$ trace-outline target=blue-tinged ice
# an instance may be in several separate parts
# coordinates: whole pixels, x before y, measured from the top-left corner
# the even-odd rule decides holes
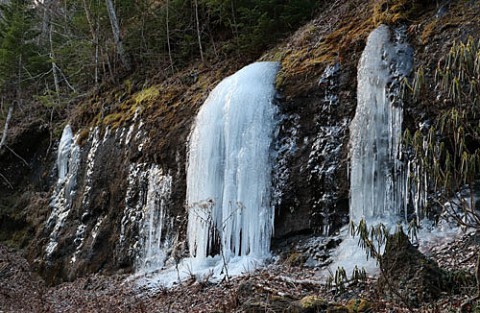
[[[186,245],[182,241],[172,249],[171,256],[175,264],[139,282],[148,286],[170,286],[179,281],[195,276],[200,279],[208,278],[214,280],[247,272],[259,266],[270,254],[270,241],[273,230],[274,212],[271,202],[272,140],[276,123],[276,108],[273,103],[275,93],[274,82],[279,66],[278,62],[258,62],[245,67],[216,86],[201,108],[195,121],[189,142],[187,170],[187,198],[188,219]],[[180,260],[174,256],[185,254],[188,250],[190,256]]]
[[[405,172],[400,158],[403,116],[403,106],[400,94],[402,80],[411,73],[413,62],[413,51],[406,41],[405,33],[401,30],[393,30],[385,25],[381,25],[369,35],[358,66],[357,79],[357,106],[355,115],[350,127],[350,155],[351,159],[350,174],[350,221],[358,225],[360,219],[364,219],[369,227],[382,223],[394,231],[397,222],[402,220],[405,209]],[[370,274],[376,272],[376,263],[373,259],[367,260],[365,251],[359,247],[357,237],[349,237],[345,234],[346,238],[337,249],[334,256],[335,261],[329,268],[334,272],[339,267],[345,268],[347,275],[351,275],[355,266],[364,267]]]
[[[225,79],[213,90],[200,110],[197,117],[190,141],[187,175],[187,204],[189,212],[188,231],[188,243],[191,256],[197,259],[204,259],[208,256],[221,255],[227,259],[237,256],[263,257],[269,254],[271,236],[273,229],[273,208],[270,202],[271,176],[272,167],[270,154],[275,122],[276,109],[273,102],[275,92],[274,81],[280,64],[273,62],[258,62],[245,67],[233,75]]]
[[[363,218],[368,222],[383,221],[389,221],[398,217],[404,210],[404,173],[399,157],[402,134],[403,110],[399,94],[400,90],[400,82],[411,72],[413,57],[412,48],[405,42],[401,32],[392,30],[387,26],[381,25],[369,35],[366,47],[361,57],[358,67],[357,106],[355,115],[350,128],[351,181],[350,198],[350,219],[356,223]]]

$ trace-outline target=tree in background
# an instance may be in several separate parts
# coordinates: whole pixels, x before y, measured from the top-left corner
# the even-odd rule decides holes
[[[12,1],[0,5],[0,87],[4,95],[14,100],[21,101],[22,97],[22,87],[37,82],[48,73],[47,64],[48,57],[44,50],[37,44],[36,37],[40,34],[36,29],[38,23],[32,2],[28,0],[10,0]]]
[[[0,6],[0,87],[10,92],[21,93],[23,84],[28,83],[31,94],[54,93],[61,97],[84,94],[93,87],[98,88],[102,82],[117,83],[134,68],[139,72],[154,74],[159,72],[169,75],[175,71],[198,61],[208,65],[234,53],[238,56],[252,57],[312,16],[318,3],[312,0],[258,0],[104,0],[65,0],[36,2],[32,0],[12,0]]]
[[[116,49],[122,63],[126,68],[129,72],[131,69],[130,62],[123,46],[122,37],[120,32],[120,28],[115,9],[114,5],[112,0],[106,0],[107,11],[112,28],[112,31]]]

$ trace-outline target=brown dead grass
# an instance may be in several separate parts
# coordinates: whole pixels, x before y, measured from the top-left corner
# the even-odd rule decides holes
[[[313,87],[315,82],[311,77],[318,77],[327,65],[337,62],[343,65],[351,65],[356,62],[364,46],[365,39],[374,26],[371,17],[371,7],[362,1],[351,1],[347,2],[339,2],[325,9],[318,18],[306,25],[297,32],[288,43],[276,49],[274,54],[266,54],[262,59],[273,59],[281,61],[282,69],[277,78],[277,87],[285,90],[289,97],[305,93]]]
[[[373,8],[373,20],[376,25],[385,24],[392,25],[400,23],[410,22],[417,17],[419,13],[421,13],[423,9],[433,4],[436,4],[436,1],[428,0],[375,0]]]

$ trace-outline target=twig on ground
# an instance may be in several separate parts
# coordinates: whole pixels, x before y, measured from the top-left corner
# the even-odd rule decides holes
[[[0,177],[6,182],[10,189],[13,189],[13,187],[9,180],[2,174],[0,172]]]

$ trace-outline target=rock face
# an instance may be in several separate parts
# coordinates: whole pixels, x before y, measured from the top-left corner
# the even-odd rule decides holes
[[[341,226],[348,222],[348,210],[347,173],[345,160],[347,156],[348,128],[353,106],[352,99],[348,98],[349,92],[348,80],[355,80],[348,68],[341,68],[340,64],[336,63],[328,65],[323,73],[316,78],[317,82],[311,90],[309,96],[281,99],[279,103],[281,118],[279,137],[277,144],[278,160],[274,172],[274,181],[276,210],[275,225],[275,237],[280,238],[288,235],[302,233],[315,233],[325,235],[331,234]]]
[[[147,138],[143,123],[139,122],[130,127],[119,128],[115,130],[95,128],[91,129],[89,137],[84,145],[79,148],[78,168],[74,168],[70,158],[68,172],[76,170],[76,184],[68,193],[70,200],[54,204],[53,198],[50,205],[52,209],[44,226],[43,236],[48,237],[48,244],[38,252],[42,261],[40,265],[45,273],[52,273],[56,275],[46,275],[52,283],[92,272],[116,270],[120,268],[131,268],[137,255],[141,255],[140,243],[148,239],[146,234],[142,233],[142,222],[149,214],[149,202],[153,198],[150,173],[157,172],[168,174],[152,164],[147,164],[140,161]]]
[[[148,266],[137,261],[141,256],[153,263],[150,250],[144,249],[146,245],[172,245],[172,229],[181,230],[184,225],[185,169],[185,144],[190,128],[181,126],[194,117],[180,113],[169,128],[164,128],[163,135],[174,134],[169,141],[171,148],[163,152],[164,142],[157,135],[157,122],[145,123],[137,118],[127,125],[118,128],[94,127],[81,130],[74,126],[65,128],[61,142],[49,142],[48,129],[35,123],[24,129],[12,129],[16,131],[8,139],[9,147],[23,158],[25,162],[7,150],[2,150],[0,161],[2,165],[1,173],[8,181],[1,182],[0,223],[0,239],[14,246],[24,248],[25,254],[50,285],[95,272],[111,273],[120,270],[132,271],[134,266]],[[149,221],[158,226],[159,231],[150,231]]]

